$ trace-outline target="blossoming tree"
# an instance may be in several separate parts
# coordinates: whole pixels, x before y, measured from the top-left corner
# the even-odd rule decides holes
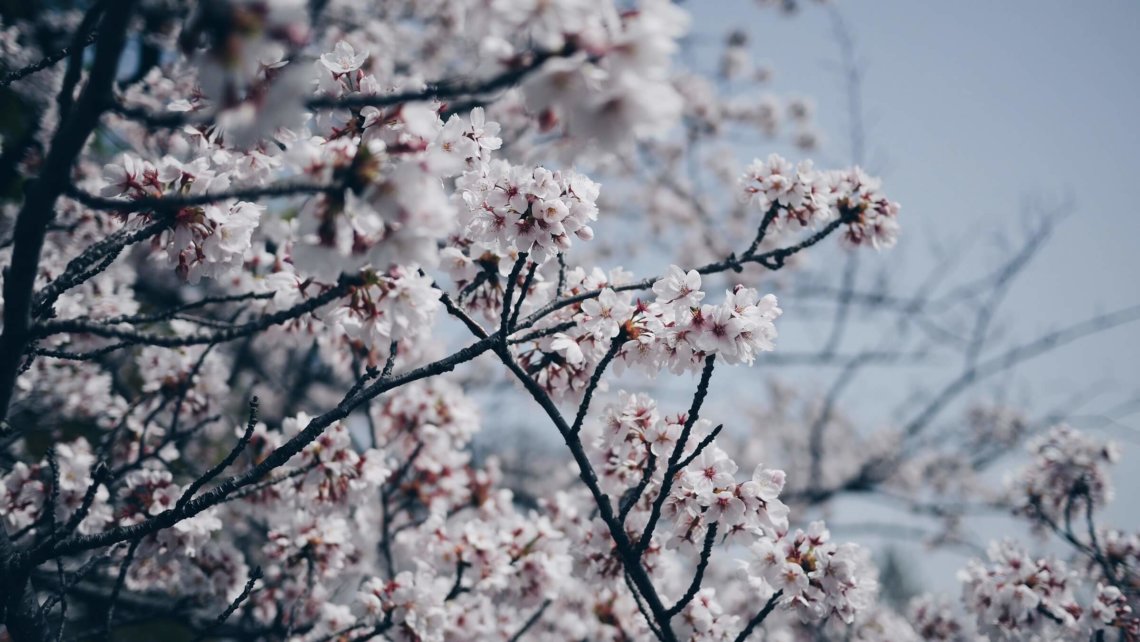
[[[778,461],[755,465],[724,429],[702,416],[714,370],[744,370],[773,352],[782,308],[764,288],[817,244],[837,242],[856,252],[891,248],[898,234],[899,206],[859,167],[824,169],[771,155],[738,169],[727,160],[697,173],[716,188],[703,195],[684,166],[692,146],[747,130],[811,149],[810,104],[795,103],[788,130],[771,102],[734,100],[673,60],[690,17],[668,0],[456,0],[368,2],[353,0],[99,0],[7,6],[2,10],[3,98],[15,113],[0,156],[3,325],[0,335],[0,616],[11,640],[162,634],[248,639],[360,640],[746,640],[843,636],[869,640],[1136,636],[1138,538],[1096,526],[1093,512],[1109,499],[1112,449],[1062,426],[1033,442],[1035,458],[1018,480],[1021,514],[1070,545],[1070,558],[1035,558],[1010,541],[964,571],[963,611],[924,597],[907,618],[877,604],[877,576],[866,548],[838,541],[805,510],[841,492],[887,483],[906,467],[892,452],[825,486],[820,454],[793,480]],[[495,458],[474,458],[470,446],[482,423],[464,371],[513,386],[507,396],[562,442],[578,478],[524,502]],[[599,267],[613,247],[683,226],[692,233],[646,275]],[[611,386],[670,374],[689,378],[693,392],[679,405]],[[764,81],[735,33],[723,53],[720,76],[745,85]],[[978,361],[974,354],[971,380],[1004,362]]]

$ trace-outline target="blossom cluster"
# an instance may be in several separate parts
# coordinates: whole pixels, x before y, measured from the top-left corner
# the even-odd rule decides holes
[[[454,114],[446,124],[431,110],[410,108],[391,114],[363,115],[361,139],[344,138],[338,124],[328,122],[326,136],[296,140],[288,150],[292,163],[304,168],[306,176],[316,184],[343,184],[346,190],[307,200],[295,221],[289,221],[282,240],[292,240],[292,257],[301,272],[329,281],[342,272],[352,272],[369,266],[380,271],[396,264],[434,266],[438,261],[437,243],[455,226],[455,210],[449,203],[441,179],[452,175],[471,158],[478,158],[479,149],[467,120]],[[482,109],[475,109],[470,118],[482,126]]]
[[[910,602],[908,615],[921,639],[935,641],[968,640],[976,636],[973,623],[964,619],[964,614],[956,610],[948,599],[931,595],[921,595]]]
[[[1112,528],[1098,529],[1097,535],[1098,543],[1102,550],[1102,559],[1086,557],[1078,566],[1092,582],[1113,582],[1113,578],[1106,576],[1106,561],[1124,570],[1123,577],[1116,577],[1115,584],[1134,593],[1140,586],[1140,577],[1133,570],[1140,567],[1140,532],[1127,532]],[[1110,570],[1115,567],[1107,566]]]
[[[699,549],[709,526],[717,524],[721,534],[731,539],[748,541],[762,533],[772,536],[787,531],[789,508],[778,499],[785,480],[783,471],[756,466],[750,479],[739,483],[735,477],[739,467],[728,454],[713,443],[697,453],[692,444],[707,438],[711,428],[710,422],[702,419],[692,422],[688,432],[689,442],[680,443],[687,419],[685,414],[664,416],[651,396],[620,391],[616,403],[607,406],[603,411],[594,450],[601,463],[599,469],[608,490],[618,494],[636,485],[645,474],[651,457],[663,464],[679,449],[692,460],[677,473],[663,502],[663,515],[673,521],[674,530],[666,544],[668,548],[686,547]],[[660,486],[657,482],[649,491],[651,498]]]
[[[252,598],[254,614],[268,622],[280,617],[299,618],[296,622],[305,622],[319,617],[330,595],[325,591],[345,574],[354,572],[362,560],[364,542],[354,534],[361,521],[374,517],[376,510],[363,500],[372,498],[392,474],[392,463],[381,449],[356,449],[346,425],[337,423],[327,429],[298,456],[275,473],[276,483],[269,484],[250,495],[247,501],[231,508],[233,516],[245,519],[258,514],[271,516],[264,532],[259,538],[264,581],[273,588]],[[306,428],[313,419],[302,413],[284,420],[277,431],[259,423],[254,429],[247,454],[254,462],[262,459],[287,440]],[[288,605],[281,611],[282,602]]]
[[[1028,448],[1034,460],[1010,480],[1010,491],[1016,508],[1029,516],[1057,524],[1102,507],[1112,499],[1113,490],[1106,466],[1118,461],[1119,455],[1114,444],[1097,440],[1064,425],[1059,425],[1032,441]]]
[[[1028,449],[1034,460],[1016,475],[1010,483],[1015,513],[1025,516],[1044,533],[1055,533],[1073,547],[1069,562],[1054,555],[1037,555],[1010,538],[991,543],[985,560],[972,559],[960,573],[962,612],[955,611],[946,601],[929,596],[918,598],[910,607],[916,630],[927,640],[991,639],[1018,640],[1099,638],[1117,633],[1126,640],[1140,632],[1140,620],[1135,613],[1136,565],[1140,551],[1140,536],[1095,526],[1093,508],[1100,508],[1112,497],[1104,465],[1116,459],[1114,447],[1061,424],[1028,443]]]
[[[818,171],[809,160],[795,166],[774,153],[765,160],[756,160],[747,167],[739,182],[743,197],[780,223],[801,227],[819,227],[838,220],[846,225],[844,239],[853,245],[869,245],[877,249],[893,247],[897,239],[899,204],[881,196],[881,180],[870,176],[857,167],[850,170]]]
[[[258,226],[264,207],[255,203],[232,199],[219,203],[182,207],[174,214],[172,225],[158,240],[158,245],[164,249],[169,262],[184,281],[196,282],[203,276],[215,278],[225,275],[241,267],[250,248],[253,232]],[[103,196],[132,199],[195,196],[224,192],[232,185],[229,176],[204,157],[184,164],[172,156],[163,156],[156,165],[125,153],[116,162],[105,165],[103,178],[106,184],[101,191]]]
[[[583,285],[596,287],[597,294],[574,306],[561,316],[551,316],[546,323],[553,325],[567,317],[575,323],[572,329],[551,334],[536,341],[535,350],[522,352],[523,359],[534,366],[540,382],[555,395],[572,395],[584,388],[594,368],[616,344],[615,363],[619,369],[636,369],[653,376],[665,369],[678,373],[699,370],[706,358],[713,356],[727,364],[752,363],[760,353],[773,350],[776,333],[774,322],[782,312],[773,295],[760,295],[755,289],[738,286],[727,292],[720,304],[704,303],[700,274],[671,265],[666,276],[654,283],[653,290],[656,297],[652,302],[636,301],[632,292],[622,286],[621,273],[611,280],[602,274],[575,274],[569,292],[588,290],[575,284],[577,278],[585,278]]]
[[[479,409],[457,385],[445,380],[433,380],[428,382],[412,384],[374,406],[370,411],[372,439],[396,460],[407,462],[408,467],[394,495],[446,512],[447,508],[472,503],[489,488],[488,472],[475,469],[471,464],[471,455],[467,447],[480,426]]]
[[[358,599],[367,620],[374,623],[388,617],[410,638],[431,642],[445,639],[442,633],[447,622],[448,612],[444,597],[448,591],[447,578],[435,575],[427,565],[414,571],[402,571],[394,579],[387,581],[376,578],[370,578],[364,582],[358,594]],[[354,622],[356,618],[349,610],[343,619],[346,624]],[[329,628],[335,631],[339,627],[326,616]]]
[[[773,294],[760,295],[757,290],[739,285],[726,292],[723,302],[716,305],[705,303],[699,274],[694,270],[685,271],[676,266],[670,266],[666,276],[653,284],[656,301],[632,317],[628,331],[632,340],[624,347],[630,360],[645,366],[680,370],[699,362],[701,357],[712,355],[729,364],[752,364],[759,353],[773,351],[776,334],[774,322],[782,313]],[[651,340],[658,355],[650,356],[648,365],[642,358]]]
[[[371,359],[380,363],[388,356],[390,342],[425,337],[430,334],[432,323],[440,305],[438,295],[430,277],[396,266],[384,274],[366,273],[364,285],[353,289],[346,302],[332,311],[328,321],[340,330],[349,341],[355,345],[360,353],[368,354]]]
[[[58,472],[53,472],[47,460],[30,465],[22,461],[16,463],[0,485],[0,513],[3,517],[5,527],[16,532],[45,528],[50,522],[66,523],[75,516],[91,483],[95,457],[86,439],[56,446],[55,455]],[[113,519],[107,503],[110,495],[104,486],[96,491],[92,508],[75,526],[80,533],[96,532]],[[47,514],[49,496],[56,495],[54,514]],[[55,475],[58,475],[58,488],[53,488]]]
[[[604,408],[601,424],[595,427],[592,457],[599,462],[598,470],[608,492],[624,498],[644,477],[649,480],[637,502],[631,506],[630,523],[643,526],[658,504],[671,529],[658,545],[655,541],[648,549],[655,557],[670,552],[708,555],[713,544],[750,546],[756,560],[743,564],[747,581],[766,598],[781,590],[781,604],[795,612],[804,622],[824,622],[833,614],[849,624],[875,602],[877,587],[867,551],[855,545],[834,543],[822,522],[814,523],[808,531],[789,532],[789,510],[779,497],[786,481],[783,471],[757,466],[748,480],[737,481],[738,464],[711,439],[708,420],[688,421],[685,415],[664,416],[650,396],[621,392],[617,402]],[[721,606],[714,590],[698,594],[686,617],[697,639],[720,639],[712,632],[731,630],[739,624]],[[660,467],[676,452],[684,456],[685,465],[673,473],[662,473]]]
[[[1033,635],[1058,638],[1076,630],[1082,609],[1076,601],[1072,573],[1065,563],[1054,558],[1033,558],[1009,540],[991,545],[986,565],[974,559],[959,575],[963,585],[963,601],[969,611],[976,614],[979,633],[998,639],[1017,639]]]
[[[784,471],[767,469],[757,466],[749,480],[738,484],[735,478],[737,464],[720,448],[711,446],[706,448],[682,471],[676,487],[666,500],[664,514],[674,520],[677,528],[670,544],[698,544],[708,525],[717,524],[726,535],[744,539],[757,533],[778,534],[787,530],[788,509],[778,498],[784,483]]]
[[[677,40],[687,32],[689,16],[666,0],[642,0],[634,10],[618,14],[609,2],[583,1],[553,3],[545,10],[552,22],[530,23],[540,25],[538,37],[552,48],[569,44],[580,50],[574,56],[548,61],[523,87],[527,107],[536,114],[546,130],[562,125],[566,137],[595,143],[610,148],[620,148],[635,140],[663,134],[680,119],[683,105],[681,97],[669,79],[670,59],[678,47]]]
[[[550,171],[541,167],[535,168],[512,166],[506,161],[496,160],[464,174],[457,180],[457,189],[466,210],[461,219],[464,240],[471,244],[470,253],[476,257],[487,251],[512,258],[522,252],[528,253],[536,263],[542,263],[569,249],[571,245],[570,234],[587,241],[593,237],[593,231],[589,224],[597,219],[599,186],[585,176],[572,171]]]
[[[833,614],[849,623],[853,621],[856,613],[868,607],[874,600],[878,589],[868,551],[853,544],[836,544],[822,522],[813,522],[806,532],[800,529],[783,534],[776,540],[762,539],[751,545],[753,560],[748,563],[747,572],[769,594],[782,590],[780,601],[790,605],[804,622],[818,622]]]

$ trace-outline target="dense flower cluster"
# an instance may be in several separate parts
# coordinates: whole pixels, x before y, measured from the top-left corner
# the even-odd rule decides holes
[[[1033,440],[1028,449],[1035,459],[1010,482],[1010,490],[1019,509],[1029,515],[1058,524],[1103,506],[1112,499],[1113,491],[1106,466],[1115,462],[1119,457],[1115,444],[1101,442],[1063,425],[1052,428],[1048,433]]]
[[[818,227],[837,220],[847,225],[844,239],[854,245],[866,244],[876,248],[891,248],[897,240],[899,204],[880,195],[881,181],[866,174],[858,167],[845,171],[818,172],[809,160],[795,165],[773,153],[766,161],[755,160],[740,178],[740,189],[747,200],[782,223],[804,227]]]
[[[599,187],[589,179],[574,172],[552,172],[542,168],[513,167],[505,161],[493,161],[461,176],[456,182],[467,213],[460,219],[464,226],[463,237],[471,243],[470,253],[478,257],[486,250],[502,256],[514,257],[521,252],[529,253],[539,264],[571,248],[570,234],[587,241],[594,236],[589,224],[597,219]]]
[[[647,302],[635,297],[630,288],[624,287],[626,276],[619,271],[607,276],[599,272],[588,274],[580,271],[567,275],[568,293],[593,291],[598,294],[558,315],[551,315],[544,324],[554,326],[568,319],[574,323],[572,328],[551,334],[534,342],[534,348],[521,354],[545,388],[557,396],[571,396],[586,388],[594,367],[612,350],[618,370],[635,369],[652,376],[665,370],[677,373],[698,371],[709,356],[730,364],[752,363],[760,353],[773,350],[776,333],[774,322],[782,312],[773,295],[760,295],[755,289],[738,286],[725,293],[724,300],[718,304],[705,303],[699,274],[691,269],[688,273],[674,265],[669,268],[668,274],[653,285],[655,300]]]
[[[240,268],[251,245],[252,234],[259,224],[263,206],[251,202],[232,200],[182,208],[174,215],[173,226],[158,239],[158,245],[165,250],[168,260],[183,280],[197,282],[202,276],[218,278]],[[125,154],[104,168],[102,195],[132,199],[175,197],[224,193],[231,185],[231,177],[205,158],[200,158],[185,164],[170,156],[163,157],[157,164]]]
[[[393,341],[418,338],[429,335],[436,311],[440,306],[437,292],[433,287],[431,277],[409,272],[406,268],[395,267],[385,274],[367,274],[365,285],[354,289],[346,303],[332,311],[329,319],[351,342],[358,343],[362,351],[374,355],[374,360],[381,362],[388,356],[388,344]]]
[[[736,476],[739,467],[727,453],[713,444],[698,451],[690,444],[708,439],[711,425],[707,420],[697,420],[686,430],[687,418],[684,414],[665,416],[659,411],[655,400],[648,396],[620,391],[617,403],[605,407],[594,448],[605,489],[618,495],[637,485],[654,461],[666,462],[676,451],[684,454],[687,463],[670,481],[669,491],[662,503],[662,514],[672,521],[674,530],[665,543],[667,548],[700,549],[710,526],[715,525],[729,541],[747,543],[760,536],[775,537],[788,529],[788,507],[778,498],[785,481],[783,471],[756,466],[750,479],[738,483]],[[663,476],[650,476],[651,484],[647,490],[646,503],[663,491]],[[689,434],[689,442],[681,442],[682,434]]]
[[[804,622],[821,621],[834,614],[846,622],[853,622],[856,613],[868,607],[874,601],[877,590],[877,579],[868,570],[872,568],[867,550],[851,544],[837,544],[831,541],[830,534],[821,522],[813,522],[806,532],[800,529],[787,533],[774,540],[763,539],[750,546],[754,559],[747,564],[748,575],[759,580],[762,588],[769,594],[782,590],[780,601],[793,607]]]
[[[459,506],[476,502],[488,491],[489,473],[472,468],[468,445],[480,427],[478,407],[456,385],[444,380],[434,380],[429,382],[412,384],[372,408],[370,413],[372,440],[389,452],[396,461],[406,462],[408,468],[396,494],[430,507],[438,505],[442,507]]]
[[[963,620],[963,614],[955,610],[949,600],[929,595],[923,595],[913,600],[910,605],[909,616],[920,639],[934,641],[952,641],[977,639],[972,622]]]
[[[1101,529],[1097,536],[1103,551],[1102,559],[1086,558],[1081,566],[1091,580],[1113,582],[1129,593],[1135,593],[1140,587],[1140,575],[1133,570],[1140,567],[1140,532],[1125,532],[1115,529]],[[1123,577],[1106,577],[1106,570],[1112,570],[1115,566],[1124,569]],[[1102,561],[1110,562],[1113,566],[1106,566]]]
[[[59,444],[54,455],[58,471],[53,471],[47,460],[31,465],[19,461],[4,478],[0,491],[0,505],[6,527],[14,531],[42,528],[52,522],[65,523],[72,519],[83,502],[83,498],[92,481],[90,477],[95,458],[86,440],[79,440],[66,444]],[[98,509],[87,514],[75,527],[84,533],[96,532],[112,519],[107,503],[109,496],[106,488],[100,487],[93,498]],[[56,495],[54,514],[46,514],[50,495]],[[53,487],[57,475],[58,488]]]
[[[1114,447],[1062,424],[1029,442],[1028,449],[1035,459],[1011,481],[1013,511],[1029,518],[1038,529],[1059,535],[1073,547],[1073,558],[1068,562],[1054,555],[1036,555],[1010,538],[990,544],[986,560],[972,559],[958,575],[962,585],[961,604],[964,612],[954,610],[945,600],[923,595],[910,606],[916,631],[926,640],[994,639],[999,640],[1096,639],[1117,634],[1126,640],[1140,632],[1135,599],[1140,577],[1136,572],[1140,538],[1094,525],[1093,512],[1112,498],[1104,465],[1116,459]]]
[[[963,585],[963,600],[969,610],[976,613],[979,633],[998,639],[1020,639],[1033,636],[1061,638],[1076,630],[1081,611],[1073,592],[1074,581],[1067,566],[1059,560],[1051,558],[1033,558],[1010,541],[993,544],[988,553],[988,565],[975,560],[960,574]]]
[[[782,313],[773,294],[760,295],[755,289],[739,286],[725,293],[724,301],[716,305],[705,303],[699,274],[693,270],[686,272],[676,266],[670,266],[668,274],[652,286],[658,299],[643,312],[633,315],[628,331],[632,340],[625,347],[631,361],[659,369],[682,370],[700,361],[703,356],[714,355],[730,364],[752,364],[760,352],[773,351],[776,334],[774,322]],[[646,364],[642,357],[649,339],[656,339],[653,349],[659,353]]]
[[[549,61],[524,87],[527,107],[540,114],[540,120],[547,130],[561,124],[567,136],[612,147],[622,146],[640,138],[663,134],[681,117],[682,99],[669,80],[670,58],[677,48],[677,41],[687,30],[690,17],[667,0],[652,0],[639,3],[636,10],[618,13],[609,1],[586,0],[578,2],[561,2],[539,9],[539,19],[529,23],[536,41],[551,49],[571,44],[582,51],[571,57]],[[524,12],[508,11],[513,21]]]
[[[428,567],[414,571],[403,571],[390,581],[384,581],[377,578],[366,580],[362,586],[358,598],[362,609],[369,620],[375,622],[384,617],[389,617],[409,638],[430,641],[444,640],[442,633],[448,614],[443,598],[447,590],[447,579],[435,576]],[[344,614],[342,622],[347,625],[356,619],[350,611]],[[329,630],[338,631],[337,621],[329,621]]]

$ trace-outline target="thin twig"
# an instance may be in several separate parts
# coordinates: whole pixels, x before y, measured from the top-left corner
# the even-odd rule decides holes
[[[258,421],[259,399],[255,396],[250,399],[248,407],[248,419],[244,433],[225,458],[189,485],[176,503],[176,507],[182,507],[193,498],[195,493],[220,474],[236,460],[244,450],[251,440]]]
[[[108,605],[104,620],[103,637],[107,639],[110,635],[113,622],[114,612],[118,597],[122,590],[125,584],[126,577],[129,567],[133,561],[136,551],[142,540],[141,537],[133,540],[128,549],[125,557],[120,566],[116,581],[110,596]]]
[[[748,623],[739,635],[735,638],[734,642],[744,642],[750,637],[753,632],[766,618],[774,609],[783,592],[781,589],[775,593],[761,610]]]
[[[536,624],[541,618],[546,610],[553,601],[547,598],[522,626],[519,630],[514,633],[508,640],[508,642],[519,642],[524,634]]]
[[[651,540],[665,501],[670,491],[674,477],[680,469],[679,465],[692,429],[698,418],[699,412],[707,393],[715,362],[715,355],[710,355],[705,358],[705,363],[697,389],[677,443],[669,457],[662,482],[662,486],[651,508],[650,515],[644,530],[640,537],[635,552],[639,559],[647,549]]]
[[[214,630],[224,624],[229,617],[240,607],[241,603],[248,599],[252,592],[255,584],[262,576],[262,571],[260,566],[255,566],[252,570],[246,583],[242,591],[227,607],[216,619],[212,626],[200,633],[194,640],[194,642],[199,642],[207,637]]]
[[[685,594],[666,613],[671,618],[681,612],[695,597],[700,590],[704,574],[707,568],[715,541],[718,525],[714,522],[709,526],[705,536],[698,564],[693,578]]]

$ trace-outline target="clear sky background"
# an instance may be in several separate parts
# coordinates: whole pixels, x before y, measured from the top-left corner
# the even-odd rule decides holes
[[[1121,0],[1091,3],[1051,0],[916,2],[909,0],[844,1],[837,5],[854,39],[863,71],[870,169],[884,177],[886,194],[903,204],[903,234],[898,249],[867,261],[868,267],[902,270],[917,278],[933,265],[931,242],[952,245],[970,237],[975,241],[961,268],[965,274],[995,266],[1004,253],[1000,238],[1018,239],[1025,229],[1025,202],[1032,198],[1054,203],[1068,199],[1074,209],[1007,298],[998,319],[1008,337],[1027,339],[1095,315],[1140,303],[1140,210],[1135,199],[1140,180],[1140,37],[1140,3]],[[821,165],[844,164],[849,157],[845,87],[835,68],[839,56],[829,12],[809,2],[791,18],[744,0],[690,1],[683,4],[694,15],[694,45],[708,56],[730,26],[747,29],[756,58],[769,60],[776,71],[772,91],[814,97],[826,147],[814,156]],[[1041,411],[1078,392],[1099,391],[1086,408],[1094,415],[1140,392],[1140,324],[1131,324],[1079,342],[1025,365],[1007,379]],[[1125,465],[1116,470],[1118,498],[1105,520],[1129,529],[1140,527],[1140,467]],[[1140,415],[1131,415],[1102,430],[1122,444],[1126,459],[1140,456]],[[964,559],[944,554],[919,572],[937,588],[955,592],[954,570]],[[856,409],[874,422],[882,418],[875,386],[884,387],[892,375],[883,375],[868,389],[848,395]],[[984,538],[1001,536],[1010,525],[1000,520],[982,523],[976,529]],[[771,149],[741,150],[744,156],[765,156]],[[784,334],[796,312],[785,305]]]

